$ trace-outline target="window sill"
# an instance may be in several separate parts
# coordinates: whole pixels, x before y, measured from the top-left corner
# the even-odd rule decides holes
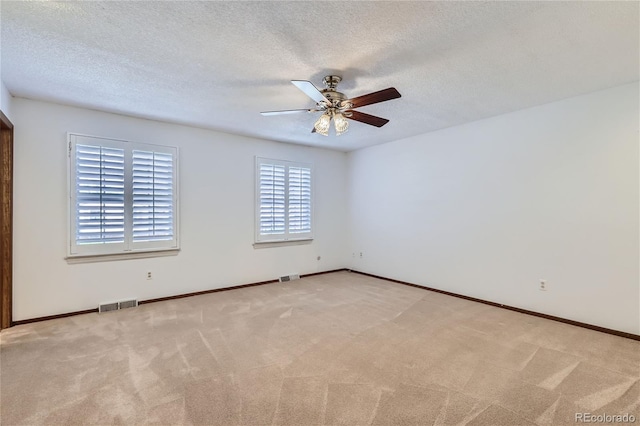
[[[255,242],[253,245],[254,249],[258,249],[274,247],[290,246],[301,245],[307,245],[313,243],[313,238],[307,238],[303,239],[294,239],[277,241],[273,241]]]
[[[181,249],[162,249],[164,250],[145,251],[125,253],[109,254],[81,255],[72,255],[65,258],[68,264],[76,264],[100,262],[123,260],[160,257],[171,256],[177,256]]]

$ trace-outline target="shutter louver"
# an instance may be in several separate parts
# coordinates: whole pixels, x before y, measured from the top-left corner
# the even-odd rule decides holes
[[[289,167],[289,204],[288,208],[289,220],[289,232],[293,234],[311,232],[311,171],[309,168],[297,167]]]
[[[173,157],[170,153],[133,150],[132,157],[133,226],[133,242],[165,241],[174,239],[174,215],[173,206],[174,182]]]
[[[78,245],[87,244],[124,243],[124,204],[125,200],[124,179],[124,150],[100,146],[84,145],[76,144],[75,191],[76,207],[76,227],[75,240]]]
[[[261,163],[259,169],[259,231],[260,235],[271,235],[284,234],[286,229],[285,218],[285,166],[274,164],[267,164]]]

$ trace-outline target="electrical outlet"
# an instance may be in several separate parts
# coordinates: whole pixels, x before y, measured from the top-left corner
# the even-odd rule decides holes
[[[149,271],[147,273],[147,280],[152,280],[152,273],[153,272]]]
[[[546,280],[541,279],[539,283],[539,290],[542,291],[547,291],[547,285]]]
[[[361,251],[359,254],[360,259],[361,258],[363,258],[363,254]]]

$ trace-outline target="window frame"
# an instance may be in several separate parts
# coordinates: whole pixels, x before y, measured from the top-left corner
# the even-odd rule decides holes
[[[306,241],[310,241],[314,239],[315,217],[314,207],[315,203],[315,183],[314,168],[312,163],[275,159],[256,156],[254,169],[255,173],[254,181],[255,185],[254,208],[254,214],[255,218],[254,223],[254,243],[259,244],[280,243]],[[285,231],[281,234],[274,234],[260,235],[261,224],[260,217],[260,183],[260,166],[263,164],[269,164],[285,166]],[[289,227],[289,169],[292,167],[309,168],[310,178],[310,231],[301,233],[291,233]]]
[[[67,137],[67,191],[68,201],[67,208],[68,212],[67,229],[67,259],[101,257],[101,256],[123,258],[129,257],[136,258],[147,253],[159,255],[163,252],[174,252],[180,250],[179,213],[179,151],[177,147],[172,146],[133,142],[127,140],[68,132]],[[124,242],[112,243],[78,244],[76,238],[77,223],[76,194],[76,145],[100,146],[124,150]],[[173,192],[172,202],[173,218],[173,236],[172,240],[152,241],[133,241],[133,150],[168,153],[173,156],[173,168],[172,172]]]

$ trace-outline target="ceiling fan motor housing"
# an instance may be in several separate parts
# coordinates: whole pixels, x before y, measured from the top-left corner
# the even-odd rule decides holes
[[[348,99],[346,95],[336,90],[338,83],[343,79],[339,76],[335,75],[329,75],[324,77],[323,81],[326,87],[327,88],[320,91],[326,99],[330,101],[329,105],[324,102],[319,102],[318,107],[325,109],[334,109],[336,112],[345,110],[351,107],[351,105],[343,102]]]
[[[346,95],[343,94],[343,93],[332,90],[325,89],[320,92],[332,103],[332,106],[337,106],[337,102],[338,103],[347,99]]]

